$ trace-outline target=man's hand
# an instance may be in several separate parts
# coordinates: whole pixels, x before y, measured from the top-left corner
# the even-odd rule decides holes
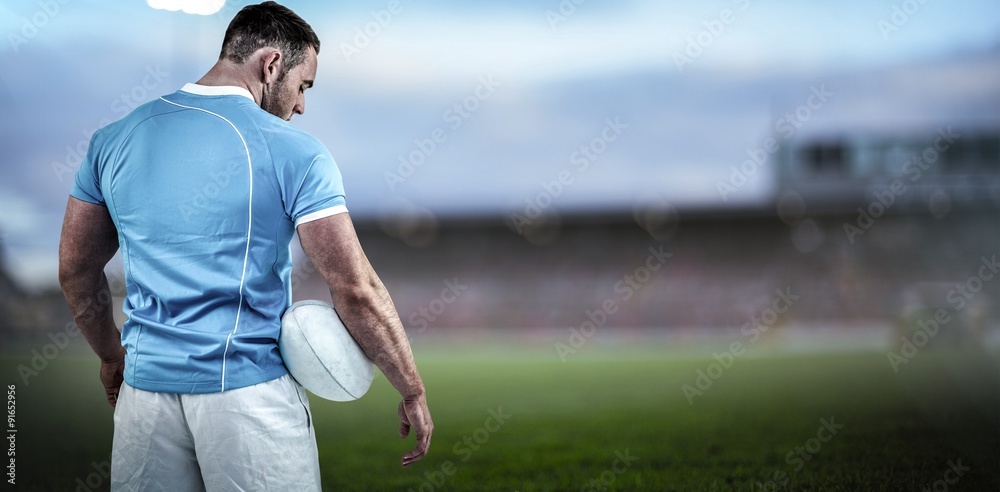
[[[411,427],[415,428],[416,446],[413,450],[403,455],[401,462],[404,467],[411,465],[421,459],[428,451],[433,430],[433,425],[424,394],[418,397],[410,398],[404,398],[397,409],[401,421],[400,430],[400,437],[405,438],[409,435]]]
[[[118,396],[123,379],[123,375],[125,364],[125,351],[123,347],[116,358],[101,361],[100,376],[101,381],[104,386],[108,402],[112,407],[116,406]]]

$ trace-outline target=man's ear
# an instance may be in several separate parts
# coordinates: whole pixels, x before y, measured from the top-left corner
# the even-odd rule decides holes
[[[268,84],[275,82],[279,77],[283,68],[283,57],[280,51],[276,50],[270,50],[265,52],[261,58],[261,73],[263,83]]]

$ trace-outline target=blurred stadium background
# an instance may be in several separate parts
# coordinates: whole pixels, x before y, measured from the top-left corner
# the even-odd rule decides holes
[[[349,5],[286,1],[314,27],[323,41],[317,83],[295,124],[320,137],[338,160],[362,244],[397,304],[428,382],[437,427],[434,452],[413,474],[394,469],[392,392],[382,380],[362,402],[341,407],[314,400],[326,485],[340,489],[655,490],[898,490],[905,489],[996,490],[1000,483],[1000,280],[995,280],[1000,241],[1000,7],[994,2],[849,1],[832,4],[734,1],[686,2],[552,0],[541,2],[360,2]],[[44,0],[0,5],[1,51],[9,69],[0,74],[0,321],[5,383],[18,386],[19,483],[41,490],[108,486],[93,477],[110,450],[110,409],[103,407],[94,359],[73,327],[55,281],[57,242],[65,201],[91,133],[136,106],[198,78],[215,61],[227,21],[245,2],[203,2],[204,15],[150,8],[161,4]],[[328,299],[330,294],[296,246],[294,297]],[[184,204],[164,204],[164,213],[197,213],[219,190],[208,182]],[[844,432],[813,452],[810,441],[832,415]],[[513,416],[495,432],[480,431],[500,406]],[[108,268],[116,303],[124,293],[117,259]],[[972,465],[967,474],[945,473],[956,461]]]

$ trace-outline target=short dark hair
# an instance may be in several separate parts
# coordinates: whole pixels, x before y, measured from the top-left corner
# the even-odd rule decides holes
[[[272,47],[280,51],[284,57],[284,70],[290,70],[304,61],[309,47],[313,47],[318,55],[320,48],[320,40],[309,24],[291,10],[273,1],[268,1],[257,5],[249,5],[240,10],[229,24],[224,37],[220,59],[228,59],[237,63],[243,63],[255,52],[261,48]]]

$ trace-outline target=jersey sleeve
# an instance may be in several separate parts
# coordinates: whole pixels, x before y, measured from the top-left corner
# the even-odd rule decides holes
[[[87,153],[75,175],[74,184],[70,194],[74,198],[91,203],[106,206],[100,183],[100,157],[102,153],[100,148],[103,143],[102,132],[98,131],[92,136]]]
[[[300,166],[302,173],[294,179],[286,180],[285,184],[291,188],[284,190],[286,213],[294,222],[295,228],[304,223],[341,213],[347,212],[346,201],[341,173],[336,163],[327,150],[323,147],[322,151],[318,152],[307,166]]]

